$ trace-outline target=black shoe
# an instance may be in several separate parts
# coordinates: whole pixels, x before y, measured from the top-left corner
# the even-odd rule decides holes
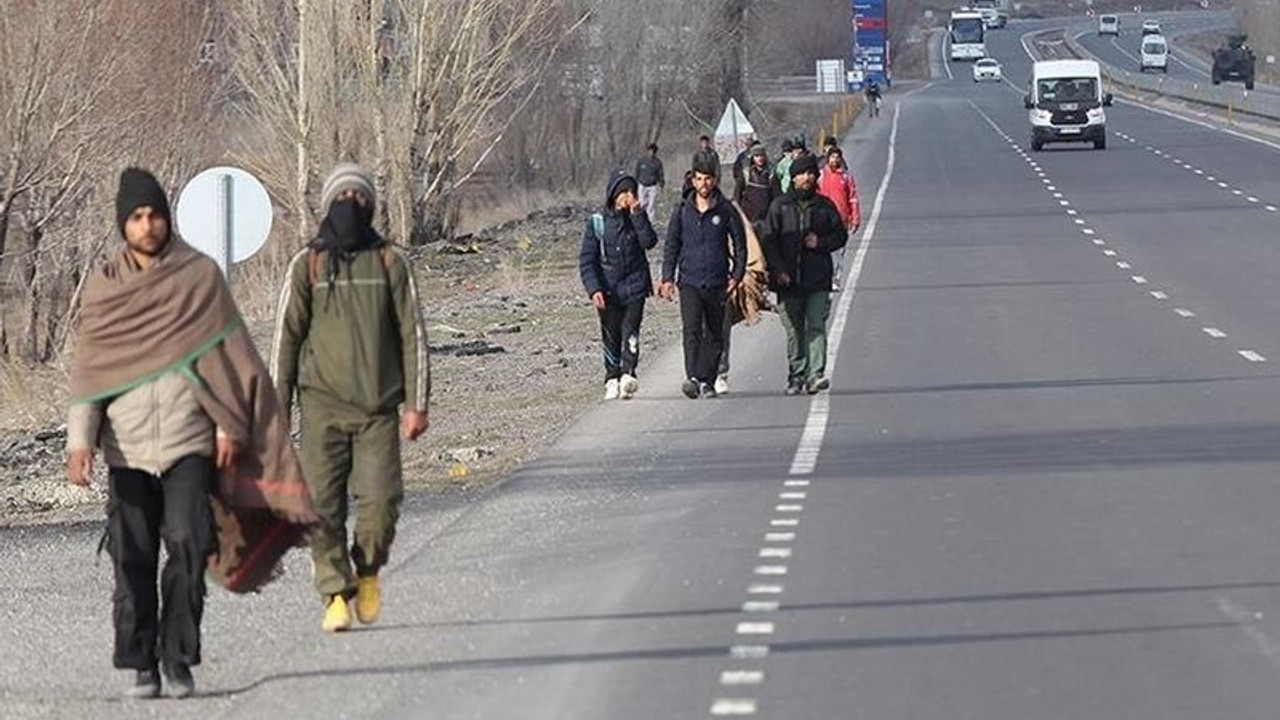
[[[160,675],[157,669],[137,670],[134,683],[125,692],[125,697],[132,699],[148,699],[157,698],[161,691],[161,682]]]
[[[699,385],[697,381],[691,378],[684,380],[681,388],[684,395],[690,399],[697,399],[699,396]]]
[[[824,376],[815,376],[808,381],[806,390],[810,395],[830,389],[830,380]]]
[[[711,384],[704,382],[700,382],[698,387],[699,391],[698,396],[702,399],[713,399],[717,397],[717,393]]]
[[[165,676],[169,697],[181,699],[192,696],[195,692],[195,683],[188,664],[176,663],[170,667],[166,666]]]
[[[805,389],[803,384],[799,379],[794,379],[789,381],[786,389],[785,394],[789,396],[795,396],[800,394]]]

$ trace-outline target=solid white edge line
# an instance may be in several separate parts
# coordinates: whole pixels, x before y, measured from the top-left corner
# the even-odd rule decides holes
[[[853,301],[857,293],[857,283],[865,264],[867,254],[877,231],[885,200],[896,167],[896,147],[903,107],[900,101],[894,108],[885,172],[877,192],[868,224],[842,286],[842,291],[828,334],[828,345],[827,372],[829,377],[834,375],[837,366],[841,344]],[[790,469],[789,475],[811,474],[815,469],[825,435],[829,414],[829,393],[820,393],[812,399],[805,428]]]

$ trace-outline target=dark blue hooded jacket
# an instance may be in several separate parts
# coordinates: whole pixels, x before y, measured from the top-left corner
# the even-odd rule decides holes
[[[597,235],[595,218],[588,219],[581,246],[579,260],[580,277],[589,297],[597,291],[604,292],[609,302],[627,304],[642,301],[652,293],[653,283],[646,251],[656,246],[658,239],[646,212],[624,213],[614,210],[614,200],[628,181],[634,190],[638,185],[634,177],[621,171],[614,171],[607,188],[601,235]]]
[[[723,288],[731,276],[740,282],[745,275],[747,250],[744,228],[738,211],[717,189],[713,191],[711,208],[704,213],[697,209],[695,194],[691,188],[674,210],[667,228],[662,275],[664,281],[675,281],[679,284],[703,288]]]

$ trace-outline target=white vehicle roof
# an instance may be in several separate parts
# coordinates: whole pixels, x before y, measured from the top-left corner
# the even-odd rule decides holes
[[[1163,35],[1157,34],[1152,34],[1144,37],[1142,41],[1145,44],[1151,43],[1164,44],[1168,43]]]
[[[1100,77],[1100,65],[1096,61],[1088,60],[1046,60],[1035,62],[1033,68],[1033,79],[1049,78]]]
[[[971,10],[952,11],[950,16],[952,20],[959,19],[975,19],[982,20],[982,15],[977,11]]]
[[[987,66],[991,66],[993,65],[998,66],[1000,62],[993,58],[982,58],[977,61],[976,65]]]

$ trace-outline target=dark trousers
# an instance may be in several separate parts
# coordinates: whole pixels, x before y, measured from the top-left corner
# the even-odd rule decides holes
[[[626,305],[610,302],[599,312],[606,380],[619,378],[624,374],[635,376],[640,352],[639,333],[643,317],[645,302],[643,298],[638,301]]]
[[[726,291],[724,287],[706,288],[685,285],[680,287],[679,296],[683,330],[683,344],[685,371],[688,377],[708,384],[714,382],[723,347],[723,343]]]
[[[215,476],[211,457],[188,456],[159,477],[135,469],[111,468],[109,474],[107,546],[113,561],[115,588],[113,596],[115,636],[114,666],[123,669],[147,669],[156,667],[158,659],[170,668],[176,664],[197,665],[200,661],[200,627],[206,590],[204,578],[208,558],[215,550],[215,531],[209,497]],[[159,597],[156,590],[161,538],[168,556],[161,575]]]
[[[722,336],[722,350],[720,354],[718,366],[718,374],[727,376],[730,371],[730,362],[731,340],[732,329],[734,324],[731,312],[726,309],[724,313]]]

